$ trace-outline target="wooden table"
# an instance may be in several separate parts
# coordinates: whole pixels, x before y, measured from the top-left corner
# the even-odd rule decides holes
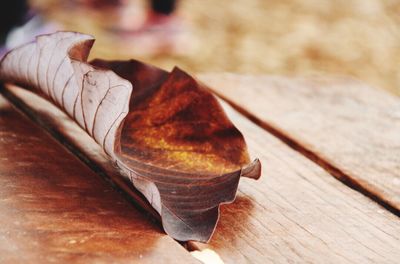
[[[61,112],[42,99],[17,87],[7,86],[0,90],[0,263],[46,263],[50,262],[107,263],[185,263],[198,262],[198,255],[227,263],[274,263],[301,262],[324,263],[399,263],[400,256],[400,99],[351,79],[341,77],[329,78],[294,79],[272,76],[242,76],[230,74],[204,74],[198,76],[226,101],[221,101],[229,116],[245,136],[252,156],[260,158],[263,164],[263,175],[259,181],[242,179],[236,201],[232,204],[222,206],[220,221],[210,244],[191,242],[180,244],[164,234],[157,220],[157,216],[137,191],[117,173],[97,144]]]

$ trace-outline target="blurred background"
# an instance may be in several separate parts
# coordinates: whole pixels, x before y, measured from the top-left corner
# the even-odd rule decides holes
[[[29,38],[29,32],[46,32],[58,29],[78,31],[95,35],[96,41],[91,56],[112,59],[124,59],[135,58],[169,70],[176,65],[191,73],[208,72],[231,72],[251,74],[274,74],[290,76],[327,75],[350,75],[371,85],[400,95],[400,0],[218,0],[186,0],[176,1],[173,9],[159,17],[148,0],[71,0],[67,1],[47,0],[32,0],[28,2],[30,11],[23,17],[24,22],[36,19],[34,24],[20,32],[8,34],[4,41],[10,46],[16,45],[24,38]],[[4,14],[5,3],[14,1],[2,1]]]

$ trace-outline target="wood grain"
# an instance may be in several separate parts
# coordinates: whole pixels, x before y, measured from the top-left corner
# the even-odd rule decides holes
[[[190,242],[189,246],[193,251],[208,248],[214,251],[227,263],[284,263],[288,262],[341,263],[395,263],[400,257],[400,223],[399,219],[359,193],[347,187],[333,178],[321,168],[274,137],[224,105],[235,124],[244,134],[252,154],[261,158],[264,167],[263,176],[260,181],[255,182],[246,179],[240,183],[238,196],[234,203],[222,207],[220,221],[209,245]],[[65,135],[64,141],[78,136],[80,143],[86,143],[81,148],[90,159],[94,153],[86,151],[93,142],[82,140],[87,135],[82,131],[74,130],[68,120],[62,119],[57,111],[38,97],[33,97],[27,92],[15,87],[8,87],[8,91],[27,104],[32,112],[51,126]]]
[[[192,242],[193,249],[211,249],[217,252],[226,263],[360,263],[396,263],[400,257],[400,219],[361,194],[347,187],[332,177],[321,168],[300,154],[294,151],[277,139],[227,106],[225,106],[229,116],[245,136],[251,154],[259,157],[263,165],[262,176],[258,182],[244,181],[240,183],[236,202],[222,208],[220,222],[209,245]]]
[[[4,98],[0,97],[0,263],[7,263],[116,263],[139,262],[147,263],[164,262],[175,263],[177,259],[190,263],[195,261],[183,247],[162,232],[161,228],[151,223],[108,184],[42,130],[15,110]]]
[[[324,167],[343,182],[376,200],[396,214],[400,216],[400,99],[383,91],[372,88],[355,80],[343,77],[330,78],[294,79],[267,76],[261,77],[226,74],[218,75],[205,75],[200,78],[211,87],[214,91],[238,107],[252,119],[268,130],[274,133]]]

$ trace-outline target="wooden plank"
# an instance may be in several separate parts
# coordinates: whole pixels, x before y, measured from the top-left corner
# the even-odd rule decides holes
[[[343,263],[395,263],[400,257],[400,222],[398,218],[359,193],[347,187],[333,178],[320,167],[290,148],[225,105],[229,115],[244,134],[254,157],[260,157],[264,167],[262,178],[258,181],[247,179],[241,181],[237,200],[232,204],[222,207],[220,222],[213,237],[208,245],[192,242],[188,243],[192,250],[211,249],[227,263],[282,263],[286,262]],[[69,120],[57,119],[61,113],[49,106],[42,100],[32,96],[25,91],[14,87],[7,90],[30,106],[30,110],[47,120],[47,125],[53,124],[53,128],[63,131],[66,139],[71,138],[69,125],[63,127]],[[84,138],[75,132],[71,132],[76,136]],[[90,158],[92,153],[86,152]]]
[[[396,214],[400,216],[400,99],[381,90],[371,88],[364,84],[352,79],[341,77],[332,78],[294,79],[267,76],[261,77],[243,76],[231,74],[219,75],[203,75],[202,80],[211,86],[216,93],[237,106],[252,119],[321,165],[342,181],[382,204]]]
[[[164,234],[160,228],[150,222],[108,184],[42,130],[15,110],[4,98],[0,96],[0,263],[76,263],[123,263],[139,261],[145,263],[156,263],[160,261],[174,263],[180,258],[184,263],[197,261],[179,244]]]
[[[223,207],[219,224],[210,245],[192,243],[192,247],[201,249],[210,248],[217,252],[227,263],[276,263],[299,262],[324,263],[396,263],[400,256],[400,219],[361,194],[347,187],[333,178],[321,168],[284,144],[279,140],[226,106],[228,114],[243,133],[254,157],[259,157],[263,165],[263,173],[260,181],[241,181],[236,203]]]
[[[75,122],[51,103],[32,93],[12,85],[7,85],[7,88],[2,91],[5,96],[15,104],[28,116],[43,128],[68,149],[72,152],[83,162],[98,174],[107,180],[114,186],[118,186],[127,199],[134,203],[144,210],[143,212],[156,221],[160,221],[160,216],[147,201],[145,197],[140,192],[134,188],[129,179],[121,176],[101,147],[94,141],[95,140],[84,132]]]
[[[240,184],[237,202],[223,208],[219,224],[210,245],[193,243],[194,248],[212,248],[227,262],[233,263],[246,262],[259,263],[268,262],[279,263],[283,262],[342,263],[394,263],[400,258],[400,219],[359,193],[345,186],[328,175],[325,171],[249,121],[231,109],[228,114],[243,133],[246,139],[253,156],[260,158],[264,166],[261,182],[244,181]]]

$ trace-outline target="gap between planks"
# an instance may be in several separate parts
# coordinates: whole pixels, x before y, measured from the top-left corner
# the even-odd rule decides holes
[[[138,209],[143,213],[152,221],[156,223],[161,227],[160,222],[160,217],[154,209],[149,205],[147,203],[143,195],[133,188],[129,190],[122,189],[120,184],[119,184],[109,177],[107,173],[96,162],[92,161],[90,157],[84,153],[72,142],[65,138],[63,134],[58,131],[55,127],[47,124],[42,118],[37,116],[35,112],[31,110],[29,106],[16,96],[6,89],[0,89],[0,92],[8,101],[26,116],[40,127],[43,129],[59,142],[70,152],[81,160],[86,165],[97,174],[99,175],[115,189],[124,196],[124,198],[135,204]]]
[[[33,263],[54,262],[67,262],[73,260],[95,262],[122,262],[139,260],[148,264],[161,259],[173,264],[178,256],[191,263],[198,263],[190,254],[145,217],[96,173],[39,126],[23,113],[4,97],[0,94],[0,105],[1,109],[0,122],[1,145],[0,158],[1,162],[0,171],[1,188],[0,195],[1,218],[0,237],[0,263],[18,262],[28,260]],[[49,160],[42,160],[41,156],[50,156]],[[54,174],[62,177],[50,177]]]
[[[309,159],[345,185],[369,198],[390,212],[399,217],[400,217],[400,209],[397,208],[387,199],[380,193],[375,193],[371,191],[348,174],[315,152],[305,146],[299,141],[289,135],[285,131],[280,129],[272,124],[261,119],[253,114],[248,110],[236,103],[227,96],[216,90],[209,87],[210,91],[227,103],[237,111],[255,124],[274,136],[284,143],[292,149]]]
[[[132,204],[149,220],[162,228],[160,216],[157,213],[146,200],[144,196],[133,187],[129,188],[130,183],[121,184],[117,182],[125,180],[120,178],[119,179],[111,178],[106,171],[81,150],[74,143],[69,140],[53,126],[46,123],[42,118],[37,116],[35,111],[32,111],[30,107],[15,95],[6,89],[0,83],[0,92],[14,107],[31,120],[56,140],[70,152],[74,155],[93,171],[109,184],[127,200]],[[186,242],[175,241],[188,251],[201,250],[191,247],[190,250]]]
[[[109,184],[127,200],[132,204],[148,219],[162,229],[160,216],[148,202],[144,196],[132,186],[128,179],[124,179],[121,177],[111,177],[109,172],[81,150],[74,142],[72,142],[61,133],[54,125],[49,124],[33,110],[22,100],[17,96],[4,87],[4,85],[0,84],[0,92],[14,107],[31,120],[56,140],[72,154],[74,155],[93,171]],[[197,251],[202,252],[202,249],[191,243],[174,240],[189,252]],[[194,254],[193,257],[199,259]]]
[[[122,188],[131,184],[118,184],[115,179],[111,179],[103,169],[87,155],[80,150],[74,143],[66,139],[64,135],[58,131],[55,127],[44,122],[42,118],[37,116],[26,103],[10,92],[8,89],[0,88],[0,92],[5,97],[16,107],[27,116],[51,135],[72,153],[77,156],[80,160],[110,184],[128,200],[132,203],[153,222],[161,226],[160,217],[156,211],[148,204],[144,196],[134,188]],[[262,120],[231,100],[226,96],[216,90],[210,89],[210,91],[226,102],[236,110],[248,119],[274,136],[294,150],[298,152],[322,168],[335,178],[349,187],[361,193],[374,201],[390,212],[400,217],[400,210],[391,205],[385,198],[378,194],[371,193],[363,186],[354,179],[345,173],[339,168],[330,163],[311,150],[304,146],[299,142],[280,129]],[[201,250],[192,243],[189,245],[186,243],[176,241],[190,251]]]
[[[397,236],[398,232],[398,218],[384,210],[377,210],[378,206],[373,202],[335,180],[323,170],[297,152],[290,149],[278,139],[260,127],[255,125],[232,109],[226,108],[228,114],[248,137],[249,148],[255,151],[256,156],[262,157],[266,167],[270,163],[268,178],[261,178],[259,182],[242,181],[236,202],[221,208],[223,214],[213,238],[209,244],[205,245],[195,242],[184,243],[188,250],[202,250],[205,246],[217,252],[223,260],[232,263],[243,263],[248,262],[261,263],[294,260],[308,260],[312,262],[320,262],[322,257],[332,258],[332,263],[338,260],[350,262],[370,260],[395,259],[398,254],[394,247],[398,242]],[[72,141],[89,157],[103,169],[105,159],[99,161],[94,148],[90,149],[90,145],[97,145],[79,127],[59,111],[54,111],[54,106],[49,107],[48,103],[19,88],[7,87],[8,91],[20,100],[45,123],[62,133],[67,141]],[[264,153],[265,146],[269,146],[269,152]],[[375,248],[382,250],[382,253],[376,252]],[[106,175],[111,176],[107,170]],[[271,188],[268,192],[264,191]]]
[[[93,171],[109,184],[127,200],[132,204],[149,220],[162,228],[160,216],[151,206],[143,195],[133,187],[131,183],[126,179],[111,177],[110,177],[108,172],[86,154],[73,142],[69,140],[53,125],[46,123],[43,118],[38,116],[35,111],[30,108],[26,103],[17,96],[4,87],[4,85],[0,84],[0,94],[4,96],[14,107],[31,120],[56,140],[70,152],[74,155]],[[174,240],[189,252],[196,251],[203,251],[194,244],[188,244],[190,243]],[[126,183],[121,183],[124,179]]]

